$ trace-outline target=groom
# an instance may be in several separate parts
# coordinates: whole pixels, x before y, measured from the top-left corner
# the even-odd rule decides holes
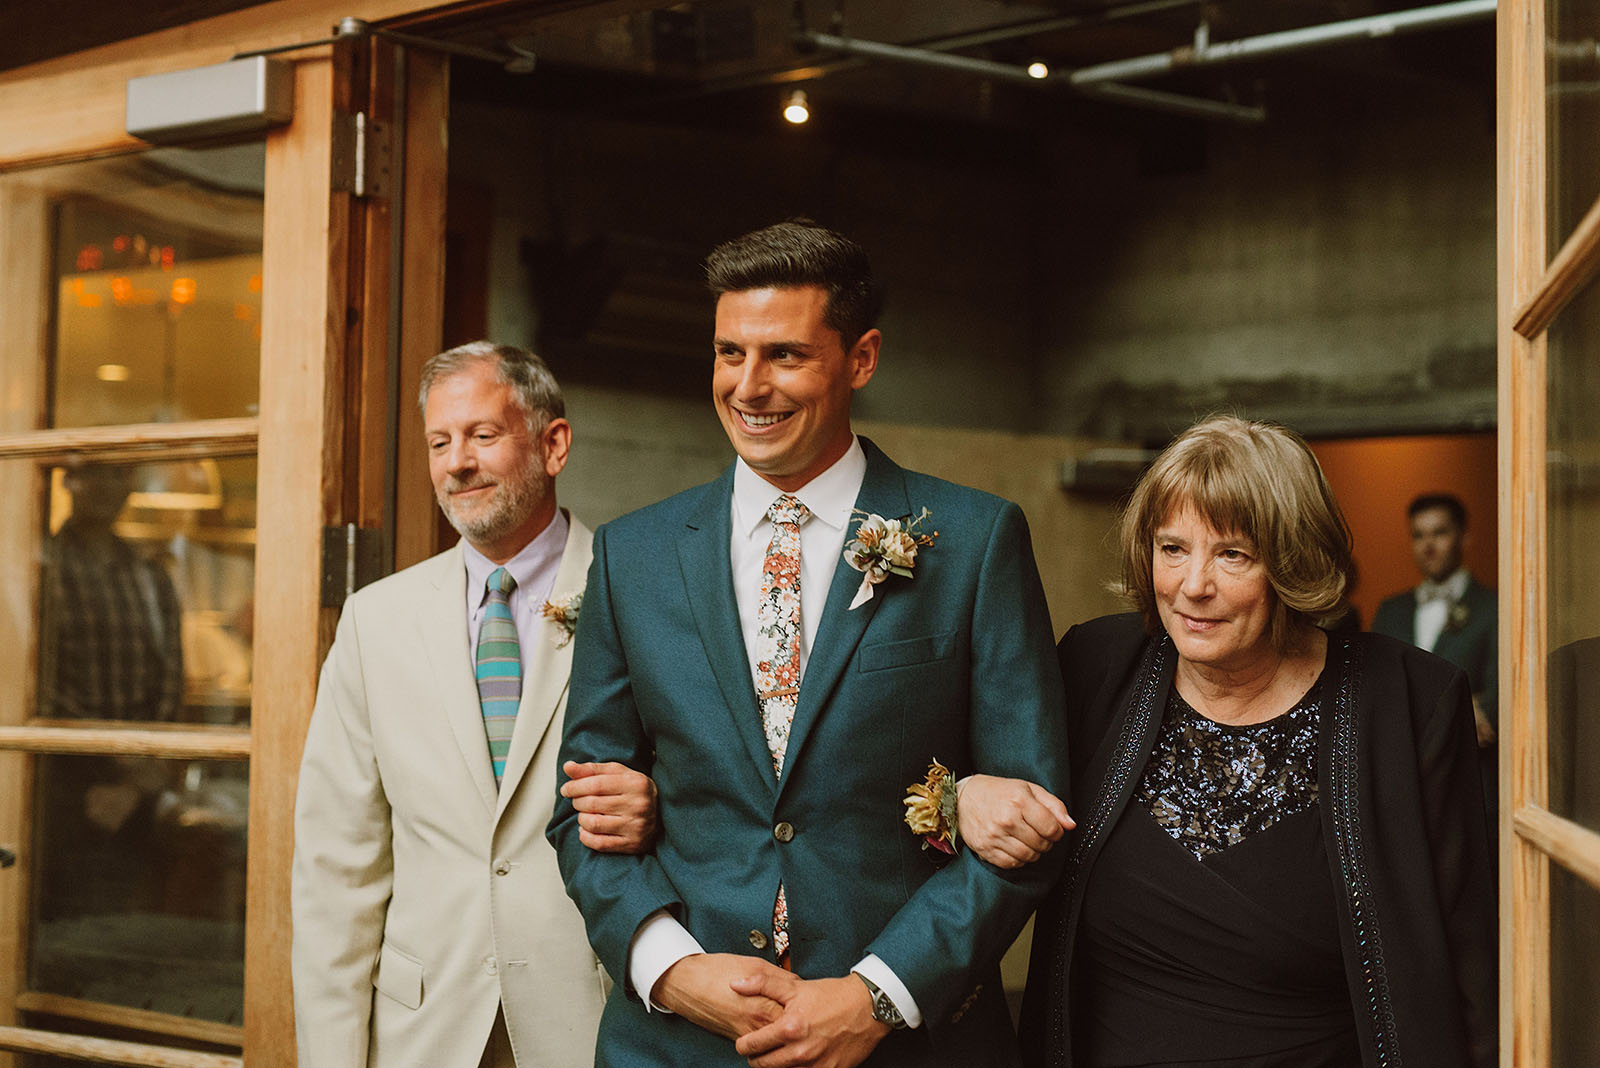
[[[976,771],[1029,778],[1058,793],[1066,786],[1062,696],[1047,611],[1024,518],[1013,503],[900,468],[851,428],[851,398],[876,372],[882,335],[874,326],[881,300],[862,248],[844,236],[800,220],[771,226],[716,248],[706,266],[716,305],[713,404],[739,459],[721,478],[599,528],[577,640],[562,756],[567,762],[622,761],[655,777],[662,832],[653,854],[627,857],[586,850],[571,801],[560,799],[548,832],[599,957],[619,982],[602,1016],[597,1065],[834,1065],[1013,1064],[1017,1056],[997,963],[1057,871],[1061,850],[1014,873],[991,868],[958,844],[953,859],[907,827],[904,797],[936,758],[958,778]],[[879,521],[900,520],[909,537],[873,540]]]

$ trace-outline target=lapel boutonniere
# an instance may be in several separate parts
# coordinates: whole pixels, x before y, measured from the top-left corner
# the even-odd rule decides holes
[[[1459,631],[1465,626],[1470,617],[1470,607],[1462,600],[1451,601],[1449,606],[1446,620],[1445,629],[1449,631]]]
[[[844,545],[844,559],[851,567],[863,573],[863,580],[849,607],[852,611],[873,597],[873,587],[893,574],[911,579],[919,547],[931,546],[939,532],[923,533],[922,524],[931,518],[931,512],[924,507],[918,515],[901,519],[885,519],[879,515],[854,509],[854,513],[861,516],[853,538]]]
[[[554,597],[544,603],[541,610],[543,617],[551,622],[558,628],[559,634],[556,640],[556,648],[563,648],[572,640],[578,621],[584,594],[580,591],[560,597]]]
[[[911,784],[903,802],[906,809],[904,820],[912,832],[924,838],[924,849],[932,848],[953,856],[959,833],[957,818],[957,793],[956,784],[950,770],[934,759],[929,768],[924,782]]]

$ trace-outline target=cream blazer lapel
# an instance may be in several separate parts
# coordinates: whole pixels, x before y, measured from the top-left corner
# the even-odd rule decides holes
[[[532,650],[523,650],[528,669],[498,797],[497,818],[506,809],[567,691],[570,675],[573,647],[570,637],[556,624],[541,619],[530,634],[519,634],[519,641],[532,644]],[[568,513],[569,533],[550,596],[552,600],[583,592],[592,556],[592,532]]]
[[[418,605],[414,621],[415,639],[427,655],[438,690],[438,697],[470,779],[489,814],[495,811],[497,793],[468,645],[466,613],[466,574],[463,554],[459,541],[456,547],[434,559],[437,565],[430,576],[430,588]]]

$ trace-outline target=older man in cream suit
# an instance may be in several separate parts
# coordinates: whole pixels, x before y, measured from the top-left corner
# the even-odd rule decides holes
[[[432,479],[441,508],[463,537],[457,547],[359,591],[346,605],[323,672],[299,779],[293,876],[293,973],[300,1068],[588,1066],[609,981],[588,946],[580,916],[565,894],[553,852],[542,834],[551,812],[576,617],[591,556],[591,531],[555,505],[554,480],[566,462],[572,438],[559,389],[542,361],[525,351],[478,341],[437,355],[424,367],[421,396]],[[587,842],[601,850],[648,835],[652,814],[625,806],[650,791],[617,787],[641,779],[618,765],[579,768],[579,783],[597,796],[583,806]]]

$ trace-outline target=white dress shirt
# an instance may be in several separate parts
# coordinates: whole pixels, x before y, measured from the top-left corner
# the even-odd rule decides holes
[[[1447,624],[1450,607],[1464,598],[1470,581],[1469,573],[1463,568],[1459,568],[1447,578],[1439,582],[1426,580],[1417,587],[1414,626],[1415,645],[1427,651],[1433,651]]]
[[[802,679],[836,567],[841,558],[853,508],[866,474],[866,459],[858,440],[854,439],[848,451],[836,463],[792,494],[812,513],[800,526],[801,550],[801,642],[800,665]],[[735,598],[754,689],[759,589],[762,569],[773,529],[766,510],[783,493],[740,460],[735,463],[731,504],[730,558]],[[664,908],[642,922],[631,943],[628,968],[630,980],[648,1007],[664,1012],[648,998],[660,976],[680,959],[704,951],[695,938]],[[870,954],[853,968],[887,993],[911,1028],[921,1025],[921,1013],[908,989],[882,960]]]
[[[504,566],[517,582],[509,598],[509,608],[518,634],[524,680],[529,677],[532,662],[533,638],[543,624],[542,610],[552,591],[569,532],[569,522],[566,513],[558,508],[552,522],[514,557],[504,565],[496,564],[466,541],[462,544],[467,573],[465,610],[467,614],[469,663],[476,669],[476,643],[487,600],[487,579],[496,568]]]

